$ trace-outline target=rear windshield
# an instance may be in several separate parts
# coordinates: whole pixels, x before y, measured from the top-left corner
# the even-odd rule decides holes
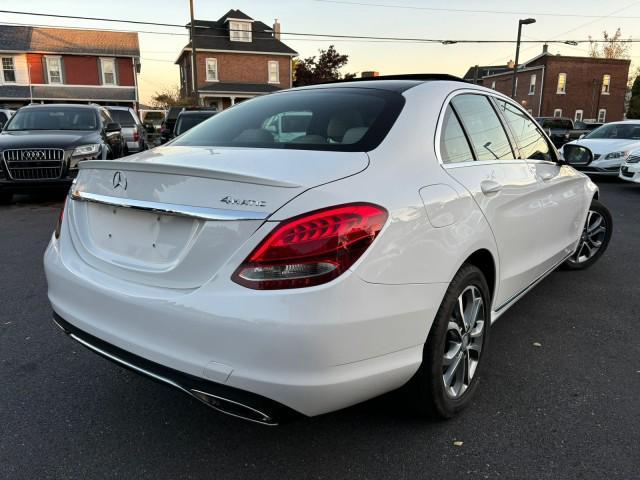
[[[149,123],[160,123],[164,120],[165,116],[162,112],[146,112],[144,115],[144,122]]]
[[[86,108],[62,107],[55,108],[51,107],[44,107],[42,108],[32,108],[20,109],[11,119],[6,128],[9,131],[32,130],[97,130],[99,123],[98,117],[94,109]]]
[[[560,129],[572,129],[573,127],[571,120],[559,119],[541,119],[541,125],[543,128]]]
[[[340,151],[368,151],[379,145],[389,131],[404,105],[404,97],[396,92],[364,88],[349,87],[345,88],[327,88],[291,91],[263,96],[239,104],[218,114],[210,120],[194,128],[174,141],[172,145],[189,146],[223,146],[286,149],[302,149]]]
[[[207,115],[182,115],[178,118],[176,126],[176,135],[180,135],[188,130],[201,123],[212,116],[212,114]]]
[[[619,139],[640,140],[640,123],[626,124],[614,124],[606,124],[594,130],[585,136],[584,138],[595,139]]]
[[[119,123],[123,127],[132,127],[136,125],[135,120],[131,113],[126,110],[109,110],[109,113],[114,122]]]

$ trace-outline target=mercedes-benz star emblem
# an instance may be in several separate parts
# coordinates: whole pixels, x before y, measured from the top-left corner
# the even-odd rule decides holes
[[[120,171],[116,171],[113,176],[112,184],[114,189],[120,187],[124,190],[128,189],[127,188],[127,180],[125,175]]]

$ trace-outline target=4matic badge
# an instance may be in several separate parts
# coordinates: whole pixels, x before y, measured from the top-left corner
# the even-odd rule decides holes
[[[247,199],[240,199],[230,196],[226,196],[220,200],[220,201],[229,205],[248,206],[262,207],[266,207],[267,202],[266,201]]]

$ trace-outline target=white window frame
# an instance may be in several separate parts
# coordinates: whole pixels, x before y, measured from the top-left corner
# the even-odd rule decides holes
[[[598,110],[597,122],[600,123],[605,123],[606,121],[606,116],[607,110],[604,108],[602,108]]]
[[[602,86],[601,91],[602,95],[609,95],[610,91],[611,75],[607,74],[605,74],[604,76],[603,74]]]
[[[562,109],[560,109],[556,108],[555,110],[554,108],[553,116],[554,118],[558,118],[562,117]]]
[[[205,59],[206,73],[206,82],[218,82],[219,80],[218,66],[217,62],[217,58],[214,57],[210,57]],[[211,75],[211,71],[210,66],[213,66],[213,68],[215,75]]]
[[[105,58],[100,57],[100,63],[101,77],[102,85],[113,86],[117,86],[117,75],[116,70],[117,66],[116,63],[116,59],[111,57]],[[107,82],[105,74],[105,64],[113,64],[113,82]]]
[[[529,91],[528,95],[529,94],[531,96],[535,95],[536,83],[537,78],[536,74],[532,74],[530,78]]]
[[[574,122],[578,122],[578,121],[582,122],[584,118],[584,111],[581,109],[577,109],[575,112],[574,118]]]
[[[2,62],[1,69],[2,69],[0,79],[0,83],[13,84],[17,82],[17,74],[15,66],[15,60],[13,56],[9,56],[3,55],[5,56],[0,57],[0,61]],[[14,80],[7,80],[5,76],[5,71],[8,70],[4,68],[4,63],[5,59],[10,60],[12,66],[11,70],[13,70]]]
[[[62,63],[61,56],[48,56],[48,55],[44,57],[45,59],[45,63],[47,78],[47,83],[52,84],[63,84]],[[58,64],[58,72],[59,80],[57,81],[52,80],[50,64],[51,60],[56,60]]]
[[[270,60],[269,62],[268,60],[268,83],[273,84],[279,84],[280,82],[279,61]],[[275,76],[275,80],[272,80],[271,76],[272,72],[271,69],[275,64]]]
[[[516,77],[515,80],[515,95],[517,98],[518,86],[518,79],[520,78]]]
[[[252,42],[252,26],[251,22],[233,21],[229,21],[230,39],[231,41],[248,42]]]
[[[566,94],[566,86],[567,74],[565,73],[559,73],[558,76],[557,86],[557,90],[556,93],[558,94],[562,94],[562,95]],[[563,81],[561,86],[561,77]]]

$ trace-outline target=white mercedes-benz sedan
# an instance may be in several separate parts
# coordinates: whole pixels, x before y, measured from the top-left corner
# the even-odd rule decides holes
[[[260,423],[275,424],[294,414],[313,416],[339,409],[407,385],[408,399],[420,414],[449,418],[469,404],[484,366],[491,323],[556,267],[586,268],[604,253],[612,232],[611,214],[598,200],[597,186],[570,165],[588,165],[594,155],[584,146],[566,146],[563,161],[533,118],[516,103],[497,92],[442,75],[414,75],[335,83],[285,91],[248,100],[218,114],[163,147],[115,161],[83,161],[43,260],[55,322],[73,339],[110,360],[178,388],[218,410]]]

